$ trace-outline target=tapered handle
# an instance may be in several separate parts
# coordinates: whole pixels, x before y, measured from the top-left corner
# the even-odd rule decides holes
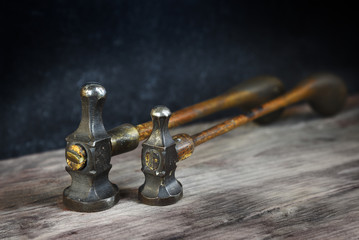
[[[184,134],[180,134],[173,137],[176,143],[176,148],[179,160],[183,160],[189,157],[194,152],[195,147],[216,137],[224,134],[240,126],[290,105],[302,101],[307,101],[317,113],[323,116],[331,116],[339,112],[344,106],[347,94],[345,83],[338,77],[332,74],[323,73],[310,76],[299,83],[298,86],[287,93],[264,104],[261,107],[255,108],[247,114],[237,116],[218,124],[208,129],[191,136]]]
[[[220,111],[235,107],[241,107],[245,110],[249,110],[284,93],[284,86],[278,78],[270,76],[260,76],[244,82],[233,88],[226,93],[211,99],[198,103],[175,112],[171,116],[168,127],[173,128]],[[141,140],[145,139],[150,135],[152,128],[152,122],[145,122],[147,123],[140,124],[136,126]],[[277,118],[278,114],[266,118],[261,122],[269,122]]]

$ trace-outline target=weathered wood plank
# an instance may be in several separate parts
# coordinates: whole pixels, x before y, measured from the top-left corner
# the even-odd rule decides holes
[[[192,157],[178,164],[176,176],[184,187],[184,198],[172,206],[158,207],[143,205],[137,201],[137,188],[141,185],[144,178],[140,168],[140,149],[112,158],[113,168],[110,173],[110,179],[121,188],[121,200],[114,208],[98,213],[79,213],[66,210],[62,203],[62,190],[70,184],[70,177],[65,171],[64,151],[60,150],[1,161],[0,166],[0,238],[25,239],[29,238],[46,239],[104,239],[272,239],[359,239],[359,97],[352,99],[351,107],[339,115],[333,118],[320,119],[305,106],[300,106],[290,109],[281,120],[269,126],[258,126],[254,124],[248,124],[198,147]],[[194,133],[212,124],[195,124],[172,132]]]

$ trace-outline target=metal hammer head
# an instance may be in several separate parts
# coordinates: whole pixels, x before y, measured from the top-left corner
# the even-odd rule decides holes
[[[112,165],[110,164],[111,154],[111,140],[104,127],[102,120],[102,110],[106,96],[106,92],[105,88],[98,84],[87,84],[81,89],[82,111],[82,118],[78,129],[67,137],[66,158],[67,164],[66,171],[72,176],[72,184],[64,190],[63,195],[64,204],[68,208],[75,211],[86,212],[93,212],[107,209],[115,205],[119,199],[119,191],[117,186],[108,180],[108,174]]]
[[[146,141],[141,145],[143,146],[141,159],[142,165],[142,170],[145,176],[145,182],[139,189],[139,200],[144,203],[150,205],[167,205],[172,204],[180,200],[183,194],[182,185],[175,177],[176,163],[178,160],[175,144],[168,130],[168,124],[171,113],[167,107],[163,106],[158,106],[151,110],[151,115],[153,123],[153,129],[151,134],[147,141]]]

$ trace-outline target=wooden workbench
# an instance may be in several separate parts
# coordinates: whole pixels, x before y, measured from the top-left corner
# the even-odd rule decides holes
[[[62,190],[70,184],[70,177],[65,170],[64,150],[53,151],[0,161],[0,238],[77,239],[269,239],[359,239],[359,100],[358,96],[352,98],[348,108],[336,117],[323,119],[315,115],[307,106],[303,105],[288,109],[280,120],[268,126],[261,126],[251,123],[198,147],[192,157],[178,164],[176,175],[184,188],[184,198],[174,205],[162,207],[146,206],[137,201],[137,189],[145,179],[140,169],[140,148],[132,152],[111,158],[113,167],[110,173],[110,180],[117,184],[121,190],[121,200],[116,206],[106,211],[95,213],[79,213],[66,210],[62,202]],[[174,132],[194,133],[212,125],[208,123],[187,126]]]

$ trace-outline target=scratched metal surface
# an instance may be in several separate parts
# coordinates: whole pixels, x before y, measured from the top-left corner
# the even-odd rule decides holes
[[[269,126],[259,126],[252,123],[228,133],[198,147],[192,157],[178,164],[177,177],[184,187],[184,197],[177,204],[163,207],[146,206],[137,201],[137,188],[141,185],[144,178],[140,168],[140,149],[113,158],[110,179],[121,188],[121,200],[114,208],[98,213],[79,213],[66,210],[62,203],[62,190],[70,184],[70,177],[65,171],[64,150],[60,150],[25,156],[15,160],[11,159],[0,162],[0,238],[25,239],[29,238],[46,239],[210,239],[357,239],[359,232],[359,103],[357,97],[356,102],[338,116],[332,118],[320,119],[305,106],[299,106],[288,110],[281,120]],[[178,129],[173,132],[195,133],[211,125],[211,123],[192,125]]]

